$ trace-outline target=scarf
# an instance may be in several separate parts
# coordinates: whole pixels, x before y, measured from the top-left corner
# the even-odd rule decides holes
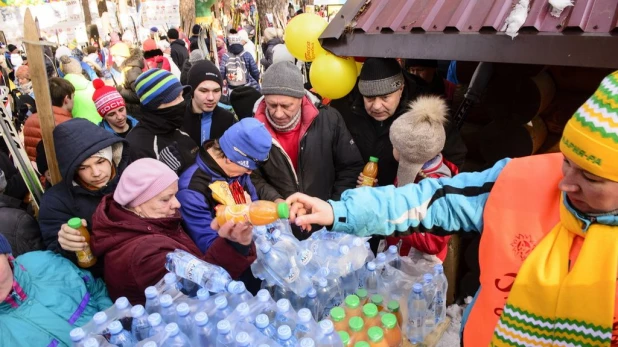
[[[265,109],[266,118],[275,131],[280,132],[288,132],[296,128],[296,127],[299,123],[301,119],[302,110],[302,106],[296,115],[292,118],[288,124],[282,126],[278,125],[273,121],[269,112],[268,109]]]
[[[183,123],[186,106],[186,100],[176,105],[161,109],[152,110],[142,107],[145,115],[141,120],[140,123],[155,135],[167,134],[180,128]]]
[[[583,223],[566,208],[563,197],[560,206],[560,222],[545,236],[524,261],[517,276],[492,339],[491,346],[610,346],[616,293],[616,277],[618,269],[618,227],[592,223],[586,231],[582,231]],[[574,238],[578,235],[585,239],[576,263],[569,272],[569,254]]]

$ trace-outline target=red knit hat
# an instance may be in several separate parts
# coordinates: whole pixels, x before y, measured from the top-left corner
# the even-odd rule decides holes
[[[93,84],[95,91],[92,97],[98,112],[102,116],[100,117],[105,117],[106,114],[115,109],[125,106],[125,101],[119,93],[115,88],[110,86],[106,86],[104,82],[100,79],[94,79]]]
[[[145,52],[157,49],[157,45],[155,41],[152,39],[148,39],[144,41],[142,46],[142,50]]]

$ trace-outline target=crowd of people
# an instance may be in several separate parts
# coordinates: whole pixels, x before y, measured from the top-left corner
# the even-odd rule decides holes
[[[534,229],[530,249],[490,273],[511,269],[518,276],[508,301],[491,291],[481,291],[463,334],[467,345],[476,345],[475,333],[482,332],[482,341],[503,341],[506,333],[527,327],[513,326],[510,313],[495,318],[487,312],[494,304],[550,321],[561,318],[601,326],[610,337],[614,299],[618,252],[612,231],[618,206],[618,180],[611,155],[616,155],[615,125],[606,125],[602,137],[583,120],[593,105],[583,106],[567,127],[562,143],[563,159],[557,155],[501,162],[483,173],[458,174],[465,161],[466,148],[452,120],[455,84],[439,72],[437,60],[369,58],[364,61],[355,88],[344,98],[327,101],[313,91],[300,63],[287,50],[282,29],[266,28],[259,55],[250,37],[255,33],[242,26],[216,38],[217,53],[204,51],[199,41],[201,26],[195,25],[189,38],[170,28],[164,37],[155,27],[139,48],[113,34],[102,48],[72,49],[63,46],[45,53],[55,127],[52,134],[61,181],[52,185],[32,83],[35,79],[16,45],[0,45],[3,85],[15,84],[12,108],[28,154],[45,188],[36,220],[24,202],[29,192],[5,150],[0,151],[0,215],[4,224],[0,238],[0,342],[7,345],[69,344],[68,333],[123,295],[134,304],[145,303],[144,290],[165,276],[165,254],[179,248],[211,263],[220,265],[255,294],[262,283],[252,275],[250,265],[257,257],[250,224],[229,222],[219,226],[214,219],[217,203],[210,184],[221,181],[243,188],[247,200],[286,202],[291,206],[294,236],[302,240],[319,225],[354,234],[387,236],[387,244],[402,243],[402,256],[412,248],[445,259],[450,234],[460,231],[478,231],[501,247],[482,247],[481,257],[495,257],[521,229]],[[593,300],[583,300],[595,314],[584,313],[567,301],[597,288],[574,289],[568,285],[587,276],[572,266],[580,253],[588,266],[596,258],[586,241],[606,250],[611,264],[593,271],[594,280],[605,278],[604,307]],[[357,189],[365,180],[362,170],[371,156],[380,159],[375,186]],[[616,87],[601,87],[596,103],[615,117],[615,105],[603,100],[616,100]],[[578,250],[563,262],[550,290],[540,266],[553,266],[565,258],[576,242]],[[98,260],[92,268],[79,269],[76,253],[90,248]],[[90,243],[66,222],[77,216],[91,235]],[[532,289],[541,293],[528,300],[524,294]],[[615,73],[604,84],[618,85]],[[377,250],[380,238],[372,238],[372,250]],[[540,198],[529,205],[526,193]],[[495,278],[482,278],[483,289]],[[559,309],[541,304],[554,301]],[[534,217],[545,221],[534,225]],[[504,229],[502,221],[513,222]]]

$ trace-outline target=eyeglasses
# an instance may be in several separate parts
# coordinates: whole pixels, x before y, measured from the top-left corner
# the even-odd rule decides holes
[[[266,159],[262,160],[257,159],[249,156],[239,149],[237,147],[233,146],[234,151],[235,151],[244,157],[249,159],[256,163],[257,166],[261,165],[266,162],[269,158],[269,154],[268,153]]]

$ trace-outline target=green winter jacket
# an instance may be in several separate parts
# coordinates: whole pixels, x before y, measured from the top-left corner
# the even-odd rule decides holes
[[[69,260],[50,251],[38,251],[27,253],[12,260],[14,280],[14,289],[6,300],[0,303],[0,346],[71,346],[69,334],[73,328],[82,326],[88,322],[96,312],[104,310],[112,305],[103,281],[99,279],[95,280],[90,273],[77,267]],[[16,290],[15,282],[22,288]]]
[[[88,120],[97,125],[101,122],[102,118],[99,114],[92,98],[93,94],[95,90],[91,82],[82,75],[72,74],[68,74],[63,77],[75,87],[74,106],[72,112],[73,118],[83,118]]]

